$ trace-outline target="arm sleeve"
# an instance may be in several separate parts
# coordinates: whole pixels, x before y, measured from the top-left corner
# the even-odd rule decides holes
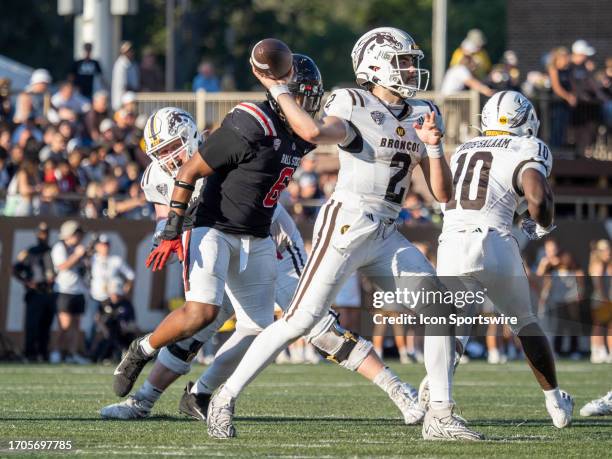
[[[333,116],[341,119],[344,123],[347,134],[345,138],[339,145],[342,147],[348,147],[359,135],[350,120],[352,115],[353,106],[355,102],[355,96],[346,89],[341,89],[333,92],[328,98],[324,107],[324,116]]]

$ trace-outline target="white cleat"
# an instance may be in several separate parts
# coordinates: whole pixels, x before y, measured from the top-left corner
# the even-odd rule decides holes
[[[129,396],[127,399],[121,402],[113,404],[103,407],[100,411],[101,417],[105,419],[118,419],[125,420],[140,419],[148,417],[154,404],[146,400],[138,400],[133,396]]]
[[[389,397],[402,413],[406,425],[415,425],[421,423],[422,420],[425,414],[425,410],[420,407],[418,403],[418,394],[416,389],[407,383],[402,383],[395,386],[391,391]]]
[[[224,394],[223,385],[211,399],[208,408],[206,423],[209,436],[219,439],[228,439],[236,436],[236,431],[233,422],[235,399]]]
[[[419,386],[418,397],[418,401],[419,407],[425,411],[427,411],[429,404],[430,398],[430,394],[427,374],[422,380]]]
[[[560,429],[569,426],[571,423],[574,404],[574,400],[567,392],[560,390],[558,399],[554,401],[546,399],[546,407],[548,412],[551,417],[554,426]]]
[[[437,409],[429,408],[423,422],[422,435],[423,439],[428,440],[458,440],[477,441],[485,439],[483,435],[470,429],[466,424],[465,420],[459,416],[453,413],[454,405],[450,404],[447,408]]]
[[[584,405],[580,410],[580,415],[585,417],[594,416],[601,416],[612,415],[612,390],[602,397],[591,401]]]

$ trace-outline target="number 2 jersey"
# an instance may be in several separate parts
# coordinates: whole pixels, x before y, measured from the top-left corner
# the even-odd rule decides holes
[[[550,176],[553,161],[551,152],[544,142],[533,136],[500,135],[477,137],[459,146],[451,158],[451,168],[453,176],[453,193],[450,201],[442,206],[444,217],[443,232],[474,228],[495,228],[503,232],[509,232],[512,226],[514,213],[525,201],[521,180],[523,172],[529,168],[536,169],[546,177]]]
[[[324,108],[325,116],[333,116],[346,120],[349,136],[343,145],[338,145],[339,151],[340,170],[333,198],[356,206],[367,212],[386,218],[396,219],[401,209],[405,194],[409,188],[412,172],[426,154],[424,144],[419,140],[413,127],[414,122],[422,123],[424,114],[435,112],[438,126],[443,131],[442,117],[438,108],[432,102],[416,99],[406,99],[395,110],[370,92],[362,89],[341,89],[333,92],[328,98]]]

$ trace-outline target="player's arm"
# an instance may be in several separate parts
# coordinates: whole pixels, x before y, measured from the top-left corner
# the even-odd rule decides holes
[[[345,143],[349,135],[347,122],[340,118],[333,116],[327,116],[320,120],[315,119],[299,105],[287,88],[287,84],[292,77],[292,73],[283,79],[279,80],[272,79],[262,75],[253,68],[253,73],[276,100],[283,112],[287,121],[295,133],[307,142],[315,144],[340,144]]]
[[[544,228],[548,227],[552,224],[554,216],[554,203],[552,191],[544,175],[540,171],[530,168],[523,171],[522,176],[522,186],[525,198],[527,202],[529,214],[535,222]]]
[[[413,125],[419,138],[425,145],[427,156],[422,159],[420,163],[428,188],[434,197],[438,202],[445,203],[450,200],[452,192],[452,175],[443,153],[442,146],[442,132],[436,122],[436,114],[435,111],[425,115],[423,123],[420,125],[416,123]]]

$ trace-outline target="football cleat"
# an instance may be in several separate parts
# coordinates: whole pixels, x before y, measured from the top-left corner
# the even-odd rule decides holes
[[[155,354],[148,356],[139,347],[140,339],[134,339],[130,345],[126,353],[119,364],[114,371],[113,390],[117,396],[123,397],[129,393],[132,389],[134,384],[146,363],[154,358]]]
[[[217,393],[210,399],[207,415],[208,436],[219,439],[228,439],[236,436],[236,431],[233,422],[235,399],[228,396],[223,393],[223,387],[221,387]]]
[[[580,415],[585,417],[592,416],[599,416],[612,415],[612,390],[605,395],[598,399],[593,400],[584,405],[580,410]]]
[[[546,407],[548,412],[552,419],[554,426],[560,429],[569,426],[571,423],[574,404],[573,398],[566,392],[560,390],[559,393],[560,397],[555,401],[546,400]]]
[[[195,394],[190,392],[194,384],[194,383],[190,381],[185,388],[179,403],[179,412],[197,420],[206,422],[206,415],[211,396],[210,394]]]
[[[389,397],[401,412],[404,418],[405,425],[412,425],[419,424],[422,420],[426,411],[419,407],[418,402],[418,394],[415,388],[406,383],[396,384],[389,394]]]
[[[425,416],[422,431],[422,437],[426,440],[456,440],[477,441],[485,439],[483,435],[470,429],[466,424],[465,420],[453,412],[454,406],[452,404],[447,407],[442,409],[434,409],[430,407]]]
[[[121,402],[109,405],[104,407],[100,410],[100,414],[103,419],[118,419],[122,420],[141,419],[149,416],[154,403],[143,399],[142,400],[136,399],[135,396],[129,396],[127,399]]]

